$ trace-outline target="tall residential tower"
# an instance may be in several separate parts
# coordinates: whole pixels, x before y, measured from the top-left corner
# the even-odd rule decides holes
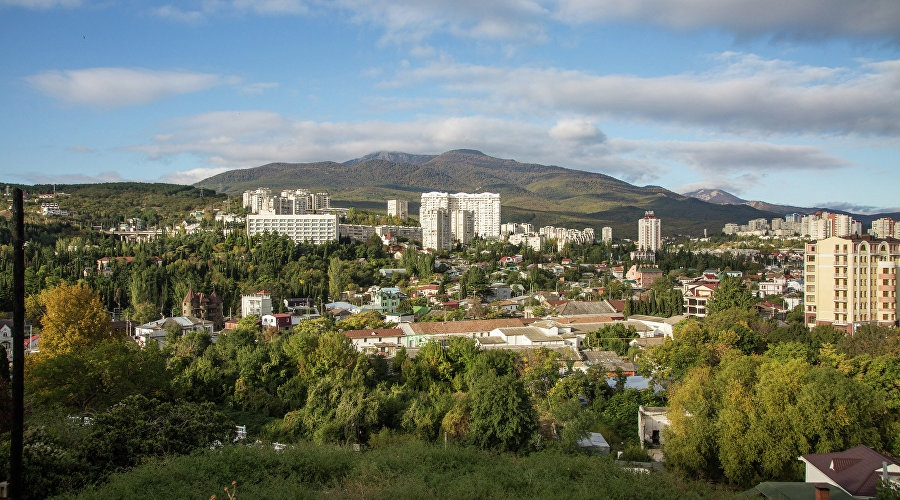
[[[659,250],[661,246],[661,220],[655,216],[653,211],[646,211],[645,216],[638,221],[638,240],[637,245],[639,251],[648,251],[655,252]]]

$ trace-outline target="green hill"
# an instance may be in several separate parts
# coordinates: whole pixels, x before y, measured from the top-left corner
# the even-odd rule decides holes
[[[745,205],[720,205],[704,202],[656,186],[639,187],[603,174],[496,158],[471,150],[454,150],[435,156],[394,153],[377,153],[343,163],[329,162],[307,163],[273,163],[253,168],[230,171],[206,179],[194,185],[234,195],[258,187],[278,189],[303,188],[330,192],[335,205],[382,207],[387,198],[401,198],[411,202],[410,211],[417,211],[421,193],[431,191],[466,192],[497,192],[501,194],[503,210],[502,222],[531,222],[537,225],[555,225],[574,228],[612,226],[617,237],[635,237],[637,232],[636,221],[647,210],[654,210],[663,221],[663,232],[668,235],[677,233],[699,235],[706,229],[715,234],[728,222],[745,222],[750,219],[779,217],[784,214],[758,210]]]

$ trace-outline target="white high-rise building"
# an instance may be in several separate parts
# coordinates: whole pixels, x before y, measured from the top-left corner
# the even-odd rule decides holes
[[[450,214],[446,208],[430,208],[420,212],[420,223],[422,231],[422,244],[424,249],[434,249],[436,250],[452,248],[453,242],[453,238],[451,232],[451,219]]]
[[[602,242],[607,243],[611,242],[612,240],[612,228],[608,226],[604,226],[601,230],[601,238]]]
[[[661,220],[655,216],[653,211],[646,211],[645,216],[638,221],[638,250],[656,252],[661,248]]]
[[[496,193],[459,193],[451,194],[444,192],[431,192],[421,194],[420,222],[424,213],[432,210],[443,209],[451,214],[457,211],[472,211],[474,235],[486,238],[498,238],[500,234],[500,195]],[[426,228],[423,222],[423,235]],[[458,235],[453,236],[458,239]]]
[[[474,212],[467,210],[455,210],[450,213],[450,230],[454,239],[464,245],[469,243],[474,238]]]
[[[869,234],[879,238],[896,237],[895,230],[900,224],[898,224],[891,218],[885,217],[877,219],[872,222]]]
[[[393,216],[398,217],[405,220],[408,216],[408,200],[393,199],[389,199],[387,202],[387,212],[389,216]]]
[[[267,188],[258,188],[255,190],[249,190],[244,192],[242,198],[242,206],[250,209],[251,213],[258,213],[266,211],[268,201],[271,197],[271,190]]]

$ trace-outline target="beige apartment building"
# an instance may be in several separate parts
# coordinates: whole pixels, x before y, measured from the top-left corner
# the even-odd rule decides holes
[[[876,238],[867,235],[863,236],[840,237],[834,236],[806,244],[805,263],[805,310],[806,324],[810,327],[829,324],[852,333],[859,325],[868,324],[896,326],[898,319],[898,270],[900,266],[900,240],[893,238]]]

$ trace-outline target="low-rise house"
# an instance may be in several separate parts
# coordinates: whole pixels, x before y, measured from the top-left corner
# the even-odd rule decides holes
[[[787,309],[783,306],[767,301],[753,305],[761,317],[774,319],[785,320]]]
[[[380,354],[389,356],[393,356],[399,348],[405,344],[403,331],[399,328],[389,328],[387,329],[373,329],[349,330],[342,332],[346,337],[351,340],[354,346],[359,352]]]
[[[491,347],[524,346],[547,347],[554,346],[577,345],[577,337],[570,333],[561,335],[558,328],[554,326],[547,328],[543,328],[532,325],[528,326],[510,327],[503,327],[497,328],[491,331],[488,336],[502,340],[503,344],[497,343],[492,343]]]
[[[261,318],[263,315],[270,314],[273,312],[272,302],[270,294],[264,290],[262,290],[257,293],[250,295],[243,295],[241,298],[241,314],[243,318],[251,315],[255,315]]]
[[[335,308],[329,308],[328,311],[332,316],[335,322],[338,322],[347,318],[353,315],[354,313],[348,310],[341,307],[337,307]]]
[[[783,278],[776,278],[770,281],[763,281],[758,283],[757,296],[761,298],[771,295],[781,295],[785,293],[787,281]]]
[[[718,287],[718,282],[708,282],[704,283],[690,283],[683,286],[683,307],[685,315],[701,317],[705,317],[707,304],[713,293]]]
[[[635,281],[637,288],[646,290],[650,288],[653,282],[663,276],[663,272],[659,268],[653,267],[639,267],[636,263],[628,271],[626,275],[626,279]]]
[[[672,338],[674,325],[685,319],[685,315],[674,316],[667,318],[645,315],[632,315],[627,319],[631,322],[635,322],[649,327],[649,331],[638,331],[640,337],[656,337],[660,336],[665,337]]]
[[[613,316],[617,314],[616,308],[610,302],[605,300],[593,301],[579,301],[572,300],[568,301],[561,301],[557,303],[553,301],[547,301],[548,304],[552,304],[555,308],[557,317],[598,316],[599,315]]]
[[[478,339],[484,337],[489,337],[492,331],[497,328],[526,326],[521,318],[505,318],[490,320],[475,320],[439,322],[405,323],[399,325],[404,334],[405,347],[416,347],[433,339],[460,336]]]
[[[142,346],[146,346],[151,339],[163,346],[168,331],[180,331],[181,337],[190,332],[203,331],[212,335],[214,330],[214,326],[213,322],[190,316],[178,316],[158,320],[143,324],[135,328],[134,339]]]
[[[285,330],[290,328],[298,323],[300,318],[298,315],[295,321],[290,313],[276,313],[274,314],[266,314],[261,317],[261,324],[264,328],[269,327],[275,327],[281,330]]]
[[[372,295],[373,299],[372,304],[372,308],[383,313],[394,313],[399,305],[401,300],[405,298],[400,289],[396,287],[387,287],[376,290]]]
[[[515,314],[518,310],[518,302],[511,300],[504,300],[496,302],[496,305],[501,312],[508,314]]]
[[[864,445],[860,445],[845,451],[830,453],[804,455],[798,458],[805,466],[805,483],[827,483],[838,487],[848,494],[856,498],[874,498],[879,480],[882,476],[887,476],[892,481],[900,481],[900,461],[882,454]]]
[[[436,284],[428,284],[424,285],[417,286],[417,295],[420,297],[431,298],[437,296],[440,289],[440,286]]]

